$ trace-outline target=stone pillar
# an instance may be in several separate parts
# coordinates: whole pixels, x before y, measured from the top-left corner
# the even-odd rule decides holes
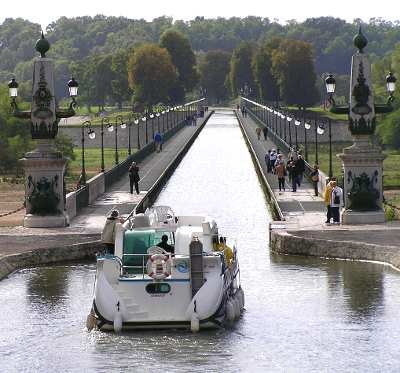
[[[21,160],[25,171],[25,188],[26,214],[24,218],[24,226],[32,228],[45,227],[64,227],[68,225],[68,217],[65,211],[65,190],[63,176],[64,176],[66,161],[64,158],[37,157],[32,157],[32,153]]]
[[[26,213],[24,220],[24,227],[65,227],[68,223],[68,218],[65,212],[64,176],[66,161],[54,147],[54,139],[57,134],[58,126],[58,120],[56,116],[56,105],[54,95],[54,68],[51,60],[43,57],[34,61],[31,119],[31,129],[32,139],[37,140],[37,147],[34,151],[27,153],[21,161],[25,172],[25,191]]]
[[[365,224],[384,223],[385,215],[382,207],[383,195],[382,175],[383,171],[383,161],[385,157],[382,153],[380,148],[371,143],[370,137],[374,132],[376,124],[374,102],[372,89],[370,64],[366,55],[362,54],[362,47],[359,53],[353,54],[350,93],[349,118],[349,126],[353,137],[354,145],[344,149],[342,154],[337,155],[343,161],[344,177],[345,209],[342,216],[342,224]]]

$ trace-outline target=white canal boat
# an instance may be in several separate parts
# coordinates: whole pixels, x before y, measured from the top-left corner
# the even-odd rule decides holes
[[[236,247],[229,248],[221,239],[218,235],[218,227],[213,220],[197,216],[183,216],[175,217],[170,207],[158,206],[131,217],[123,224],[116,224],[115,255],[104,254],[97,257],[97,268],[92,311],[88,318],[88,324],[104,330],[119,331],[123,329],[187,328],[195,332],[201,329],[221,326],[239,319],[244,307],[244,294],[240,284],[240,274]],[[168,236],[167,247],[168,251],[156,245],[161,244],[163,236]]]

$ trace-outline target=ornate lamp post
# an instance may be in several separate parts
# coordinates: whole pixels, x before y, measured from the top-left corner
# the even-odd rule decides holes
[[[81,128],[81,173],[79,181],[80,186],[82,186],[86,185],[86,179],[85,160],[85,128],[87,128],[87,133],[88,137],[92,140],[95,139],[96,135],[91,126],[91,122],[90,121],[86,121],[82,123]]]
[[[301,123],[302,122],[296,119],[295,120],[295,137],[296,151],[298,151],[298,131],[297,129],[300,125]]]
[[[131,129],[133,122],[133,114],[131,113],[129,114],[128,125],[128,154],[130,157],[131,153]]]
[[[104,151],[104,126],[105,124],[108,132],[113,132],[114,129],[112,124],[109,122],[109,118],[105,118],[102,118],[101,125],[101,167],[101,172],[104,172],[105,170]]]
[[[32,139],[37,141],[37,147],[34,151],[26,153],[25,157],[21,160],[25,171],[25,194],[26,214],[24,220],[24,227],[65,227],[68,223],[68,217],[65,211],[65,198],[64,175],[66,162],[61,153],[56,151],[54,147],[54,140],[58,132],[58,124],[61,118],[68,118],[75,115],[76,98],[78,90],[78,83],[72,78],[68,83],[69,94],[72,101],[68,108],[62,109],[57,106],[54,92],[54,67],[51,59],[45,57],[50,47],[42,32],[41,37],[36,43],[35,48],[41,55],[34,62],[31,110],[25,111],[19,110],[16,99],[18,95],[18,84],[13,77],[8,85],[11,101],[12,112],[14,116],[23,119],[29,120]]]
[[[115,165],[118,165],[119,163],[118,144],[118,123],[122,130],[126,128],[126,124],[123,120],[123,116],[122,115],[118,115],[115,119]]]
[[[307,138],[307,129],[308,131],[311,127],[311,124],[307,122],[304,119],[304,150],[305,152],[304,157],[305,155],[305,160],[308,161],[308,155]]]
[[[137,147],[139,151],[141,149],[140,136],[140,121],[137,117],[134,121],[135,125],[136,123],[137,129]]]
[[[380,148],[370,142],[370,136],[374,133],[376,125],[376,113],[387,113],[393,110],[391,103],[393,103],[396,78],[390,72],[386,79],[387,88],[389,95],[386,104],[380,105],[375,104],[371,87],[371,68],[369,60],[363,51],[368,42],[362,32],[360,26],[358,34],[354,38],[354,45],[358,50],[352,57],[350,93],[350,101],[348,106],[337,106],[333,98],[333,94],[335,90],[335,81],[331,74],[326,80],[326,86],[332,106],[330,110],[335,113],[345,113],[349,115],[349,128],[353,138],[354,144],[350,147],[343,149],[343,153],[337,155],[343,162],[344,173],[345,207],[342,220],[344,224],[369,224],[385,222],[385,215],[383,209],[383,161],[385,157]]]
[[[154,115],[152,112],[149,116],[150,120],[151,118],[151,122],[152,134],[151,139],[154,139],[154,132],[155,134],[154,125]]]
[[[318,135],[323,135],[325,130],[323,126],[324,125],[317,124],[317,123],[316,119],[314,123],[315,125],[315,164],[319,165],[318,152]]]
[[[286,119],[288,123],[289,137],[289,145],[291,149],[292,146],[292,141],[291,126],[291,122],[293,118],[289,116],[286,116]]]

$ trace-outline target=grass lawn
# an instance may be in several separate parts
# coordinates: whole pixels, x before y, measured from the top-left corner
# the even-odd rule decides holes
[[[384,171],[384,188],[391,189],[396,188],[400,189],[400,151],[384,151],[387,157],[384,161],[383,165]],[[334,176],[340,177],[342,173],[342,169],[341,160],[335,155],[342,152],[343,148],[351,145],[351,143],[332,143],[332,167]],[[328,174],[329,170],[329,144],[318,144],[318,157],[320,168],[324,173]],[[308,160],[311,165],[313,165],[315,161],[315,147],[313,143],[308,144]]]
[[[86,179],[88,180],[92,177],[99,173],[101,168],[101,152],[100,148],[85,148],[85,163]],[[75,160],[70,161],[68,175],[66,178],[67,188],[71,190],[75,189],[78,180],[81,173],[81,148],[74,148]],[[104,148],[104,156],[105,170],[109,170],[111,168],[115,165],[115,148]],[[127,149],[119,149],[118,153],[120,162],[124,161],[127,157],[128,153]],[[133,154],[137,149],[132,149]]]
[[[347,114],[337,114],[331,113],[328,109],[324,111],[323,107],[317,106],[318,107],[313,107],[307,108],[307,112],[310,112],[317,113],[322,116],[329,118],[333,120],[344,121],[348,120],[348,118]],[[288,106],[287,109],[291,111],[297,111],[299,107],[293,106]]]

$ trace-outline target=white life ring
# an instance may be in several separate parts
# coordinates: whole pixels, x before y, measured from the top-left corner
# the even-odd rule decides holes
[[[147,274],[151,277],[156,280],[162,280],[170,276],[171,272],[171,262],[168,255],[160,254],[153,254],[149,259],[146,266]]]

